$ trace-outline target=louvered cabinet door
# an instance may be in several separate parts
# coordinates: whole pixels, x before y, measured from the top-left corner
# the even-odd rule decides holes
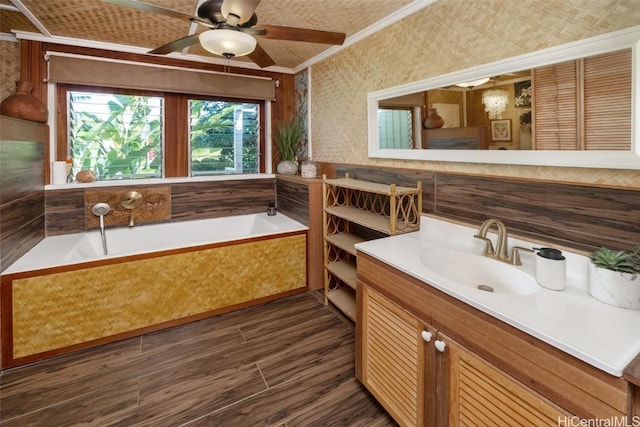
[[[443,338],[447,343],[446,353],[441,356],[447,358],[448,372],[448,426],[454,426],[557,426],[559,421],[569,421],[570,415],[546,399],[478,356],[448,338]],[[438,339],[443,339],[441,333]]]
[[[367,286],[363,286],[362,347],[362,382],[397,422],[402,426],[425,426],[425,408],[428,398],[425,388],[427,380],[428,362],[426,352],[427,344],[422,337],[424,326],[419,320]],[[429,388],[435,392],[435,385]]]

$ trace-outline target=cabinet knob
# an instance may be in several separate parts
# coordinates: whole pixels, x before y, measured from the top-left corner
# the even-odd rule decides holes
[[[432,333],[428,331],[422,331],[421,335],[422,335],[423,340],[426,342],[430,342],[432,338]]]
[[[446,343],[442,341],[438,340],[436,340],[434,344],[437,351],[442,352],[444,352],[446,347]]]

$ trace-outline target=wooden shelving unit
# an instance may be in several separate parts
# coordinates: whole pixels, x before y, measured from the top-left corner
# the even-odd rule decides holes
[[[419,230],[422,204],[422,184],[418,181],[416,187],[404,187],[393,184],[381,184],[350,178],[347,173],[344,178],[330,179],[323,175],[323,220],[325,269],[324,288],[325,304],[330,302],[352,320],[356,320],[356,305],[355,301],[356,283],[356,252],[355,245],[372,237],[363,237],[363,230],[370,230],[379,235],[392,235],[411,232]]]

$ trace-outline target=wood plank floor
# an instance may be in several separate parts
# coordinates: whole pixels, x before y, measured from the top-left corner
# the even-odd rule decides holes
[[[317,293],[310,292],[196,322],[2,372],[0,379],[0,423],[4,426],[187,426],[395,426],[393,421],[354,377],[354,329],[351,323],[321,303]]]

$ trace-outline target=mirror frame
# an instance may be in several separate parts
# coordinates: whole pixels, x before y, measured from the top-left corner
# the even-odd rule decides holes
[[[369,93],[367,98],[368,116],[368,156],[372,158],[437,161],[472,163],[487,163],[550,166],[625,169],[640,169],[640,89],[640,25],[622,30],[497,61],[402,85]],[[429,149],[379,149],[378,120],[378,105],[380,100],[453,85],[462,82],[521,70],[534,68],[605,53],[626,48],[632,48],[632,133],[631,150],[627,151],[604,150],[582,151],[542,150],[457,150]]]

